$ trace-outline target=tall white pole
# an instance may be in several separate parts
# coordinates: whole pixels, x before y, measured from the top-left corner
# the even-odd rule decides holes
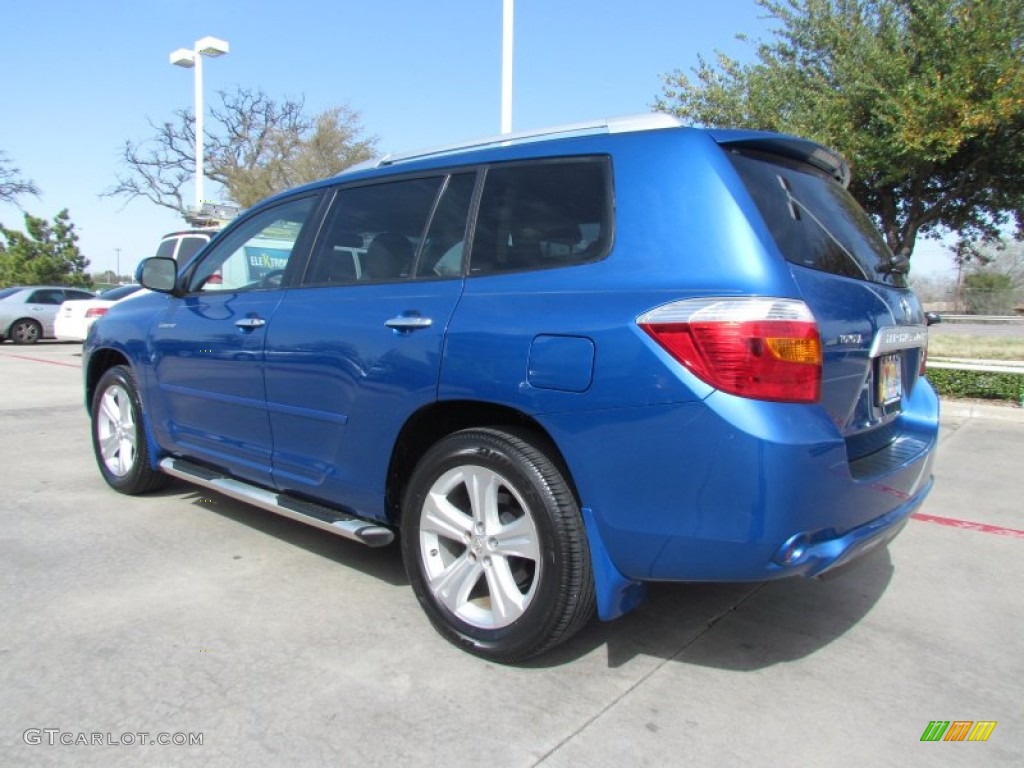
[[[511,133],[512,127],[512,76],[513,54],[514,0],[503,0],[502,67],[501,106],[501,130],[503,134]]]
[[[204,149],[203,122],[203,114],[204,110],[202,92],[202,67],[203,55],[197,50],[194,57],[195,82],[195,135],[196,157],[195,182],[196,208],[201,210],[203,203]]]

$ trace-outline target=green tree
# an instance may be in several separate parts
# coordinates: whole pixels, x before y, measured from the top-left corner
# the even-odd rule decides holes
[[[262,91],[239,88],[233,93],[220,92],[220,106],[213,108],[204,133],[205,177],[222,184],[231,201],[245,208],[270,195],[299,184],[330,176],[373,156],[377,139],[364,133],[359,113],[347,106],[334,107],[311,117],[306,114],[303,99],[274,100]],[[143,143],[126,142],[121,155],[127,170],[104,195],[146,199],[184,214],[195,170],[195,117],[189,109],[176,110],[174,120],[158,125],[150,123],[157,135]]]
[[[51,223],[44,219],[25,214],[25,232],[7,229],[0,223],[0,286],[24,284],[61,284],[84,287],[91,286],[91,278],[84,272],[89,263],[77,246],[78,237],[66,208],[57,214]]]
[[[17,198],[27,195],[39,196],[39,189],[32,181],[22,178],[19,169],[11,166],[6,154],[0,151],[0,202],[13,204],[17,205]]]
[[[770,38],[757,44],[755,61],[746,65],[719,53],[713,63],[699,57],[691,76],[679,70],[662,76],[663,89],[654,106],[694,124],[782,131],[806,136],[841,151],[853,168],[852,194],[875,217],[892,251],[910,257],[919,234],[934,236],[955,233],[965,240],[995,238],[1012,220],[1024,232],[1024,4],[1019,0],[756,0],[777,25]]]
[[[989,269],[980,269],[965,276],[963,283],[962,296],[968,312],[974,314],[1003,315],[1012,313],[1014,302],[1014,282],[1010,275]]]

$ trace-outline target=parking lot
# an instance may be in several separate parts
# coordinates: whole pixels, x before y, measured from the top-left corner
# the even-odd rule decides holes
[[[655,585],[641,609],[610,624],[593,623],[565,646],[526,665],[502,668],[452,648],[432,630],[409,588],[396,547],[376,551],[180,483],[147,497],[127,498],[107,489],[94,465],[81,393],[79,345],[51,343],[20,348],[4,343],[0,356],[0,766],[202,765],[207,766],[731,766],[753,765],[926,766],[1024,764],[1024,503],[1024,411],[1006,407],[946,404],[933,494],[889,549],[874,552],[856,567],[830,580],[731,585]],[[922,733],[934,721],[997,721],[986,742],[921,742]]]

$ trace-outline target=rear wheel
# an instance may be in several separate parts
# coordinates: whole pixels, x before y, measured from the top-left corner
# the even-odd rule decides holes
[[[407,571],[414,591],[432,623],[447,639],[471,652],[503,663],[525,660],[567,639],[592,616],[594,605],[593,580],[585,532],[576,499],[557,465],[532,437],[498,429],[471,429],[443,438],[425,454],[413,474],[403,503],[402,544]]]
[[[131,370],[125,366],[116,366],[105,372],[98,385],[92,402],[92,437],[95,457],[103,477],[110,486],[123,493],[134,495],[156,489],[166,482],[167,476],[152,469],[141,416],[142,411],[137,388]]]
[[[42,335],[42,328],[38,322],[34,320],[26,318],[17,321],[11,325],[8,335],[14,344],[23,345],[36,343]]]

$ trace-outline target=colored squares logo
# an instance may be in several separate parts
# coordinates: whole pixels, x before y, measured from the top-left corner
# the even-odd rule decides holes
[[[995,728],[997,721],[930,721],[919,741],[987,741]]]

